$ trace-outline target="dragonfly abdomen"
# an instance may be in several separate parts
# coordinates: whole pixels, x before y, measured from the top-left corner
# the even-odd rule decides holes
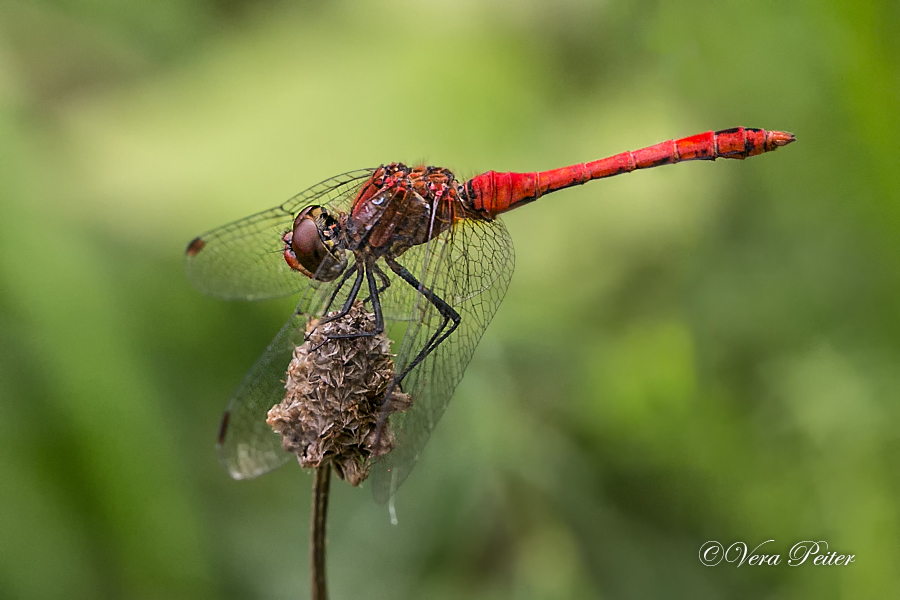
[[[490,171],[472,178],[465,185],[466,194],[474,209],[493,216],[537,199],[545,194],[590,181],[642,169],[692,160],[714,160],[718,158],[742,159],[771,151],[795,141],[791,133],[751,128],[738,127],[731,129],[704,133],[676,140],[670,140],[638,150],[625,152],[606,158],[543,172],[519,173]]]

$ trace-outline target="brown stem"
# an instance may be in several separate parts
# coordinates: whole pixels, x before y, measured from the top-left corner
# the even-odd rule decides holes
[[[326,583],[325,558],[327,506],[328,502],[331,466],[326,462],[316,469],[314,473],[314,479],[311,515],[311,535],[310,558],[312,594],[312,600],[327,600],[328,596]]]

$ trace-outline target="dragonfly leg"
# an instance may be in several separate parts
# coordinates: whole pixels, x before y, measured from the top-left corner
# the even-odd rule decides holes
[[[392,259],[386,259],[387,264],[396,274],[413,287],[433,305],[443,317],[441,324],[423,348],[395,381],[399,382],[458,327],[461,321],[460,315],[448,304],[441,298],[419,282],[407,269]],[[449,329],[444,330],[452,320]]]
[[[378,297],[390,287],[390,280],[377,264],[373,262],[371,266],[383,285],[377,289],[377,295]],[[371,294],[362,300],[364,304],[371,301],[373,296]]]
[[[379,293],[371,268],[365,267],[363,269],[367,282],[375,316],[375,329],[371,332],[364,331],[355,333],[341,334],[327,336],[326,341],[337,339],[343,339],[363,337],[371,337],[381,334],[384,330],[384,322]],[[341,316],[336,315],[328,318],[329,322]],[[353,294],[353,298],[347,300],[352,304],[352,300],[355,299],[356,294]],[[359,286],[355,284],[355,290],[358,294]],[[345,315],[349,310],[349,306],[346,306]]]
[[[331,306],[346,282],[353,273],[358,272],[355,261],[354,264],[350,265],[345,271],[324,308],[321,314],[327,314],[329,311]]]
[[[430,354],[442,342],[459,327],[460,319],[459,314],[439,296],[423,285],[403,265],[392,259],[387,259],[388,266],[407,283],[413,287],[436,308],[443,318],[439,327],[405,370],[397,379],[402,379]],[[444,331],[450,321],[454,322],[448,330]]]
[[[431,290],[423,285],[404,267],[392,259],[386,259],[386,263],[394,272],[423,296],[438,310],[442,317],[440,325],[422,349],[403,371],[402,373],[396,376],[386,390],[383,403],[376,426],[376,446],[378,445],[387,417],[391,414],[390,407],[390,399],[395,388],[401,384],[402,380],[449,336],[457,329],[461,321],[460,315],[448,304]]]
[[[342,318],[349,312],[358,295],[364,275],[364,267],[358,263],[356,265],[356,278],[348,296],[342,308],[336,314],[324,317],[320,321],[320,325]],[[336,296],[337,289],[329,302],[329,306]],[[346,280],[341,282],[341,288]]]
[[[383,272],[379,270],[377,272],[384,278],[382,282],[385,284],[383,288],[376,288],[375,281],[372,272],[373,268],[378,269],[374,262],[366,269],[366,275],[369,288],[370,298],[372,302],[376,322],[375,333],[380,335],[384,330],[384,321],[380,298],[380,295],[390,284]]]
[[[358,295],[365,272],[364,268],[360,263],[356,263],[356,278],[342,309],[334,314],[320,319],[317,327],[321,326],[335,320],[342,318],[348,314],[352,306]],[[348,335],[326,336],[325,340],[309,351],[314,352],[327,342],[335,338],[356,336],[358,334],[350,334]],[[329,306],[333,301],[339,290],[350,276],[346,276],[341,282],[329,301]],[[313,332],[311,331],[306,334],[304,341],[308,341]],[[364,332],[362,335],[371,335]]]

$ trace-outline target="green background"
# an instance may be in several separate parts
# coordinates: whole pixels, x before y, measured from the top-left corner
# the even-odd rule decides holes
[[[7,0],[0,6],[0,598],[306,598],[310,476],[292,464],[253,482],[232,482],[216,463],[214,440],[220,412],[234,387],[293,309],[290,299],[251,305],[207,300],[189,286],[182,269],[182,249],[198,232],[271,206],[329,175],[386,162],[426,160],[468,176],[487,170],[536,170],[588,160],[699,132],[741,125],[793,131],[799,142],[753,160],[691,163],[623,176],[556,194],[504,218],[517,247],[517,268],[510,290],[415,471],[396,497],[399,527],[365,490],[335,482],[330,516],[329,575],[333,598],[884,598],[900,592],[900,404],[900,158],[900,6],[895,0],[862,2],[501,0],[322,2]],[[783,555],[780,566],[701,565],[697,553],[706,540],[754,545],[771,540],[762,550]],[[786,566],[788,549],[802,540],[822,540],[856,561],[848,567]]]

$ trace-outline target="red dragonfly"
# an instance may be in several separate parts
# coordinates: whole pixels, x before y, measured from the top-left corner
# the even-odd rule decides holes
[[[189,278],[202,293],[228,300],[258,300],[303,293],[297,309],[239,385],[223,416],[218,438],[219,458],[234,479],[254,478],[280,465],[293,456],[283,450],[281,438],[266,425],[266,412],[284,396],[283,377],[294,347],[303,343],[306,322],[340,307],[333,319],[345,314],[361,293],[376,317],[376,329],[401,342],[395,360],[396,384],[413,399],[411,410],[390,417],[397,445],[374,466],[373,492],[377,501],[386,501],[408,476],[447,405],[481,337],[506,292],[514,267],[513,243],[498,215],[564,188],[631,171],[690,160],[745,159],[794,142],[793,134],[741,127],[668,141],[592,162],[542,172],[518,173],[488,171],[462,183],[448,169],[395,163],[342,174],[314,186],[274,208],[217,228],[189,242],[185,264]]]

